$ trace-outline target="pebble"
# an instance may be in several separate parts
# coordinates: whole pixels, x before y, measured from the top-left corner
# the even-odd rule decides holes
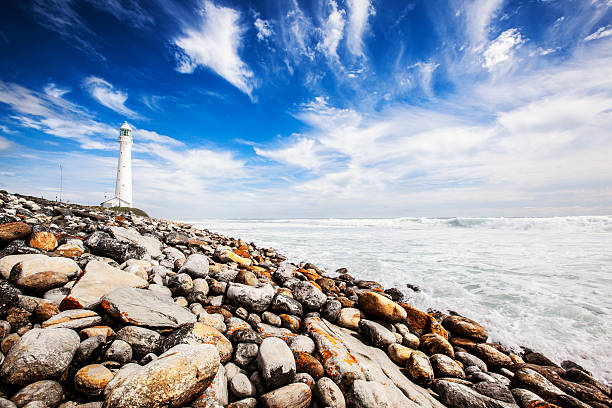
[[[24,387],[12,396],[11,401],[19,407],[22,407],[31,402],[36,401],[44,403],[47,407],[52,408],[57,407],[63,398],[63,388],[58,382],[50,380],[42,380],[30,384]]]
[[[346,404],[344,396],[342,392],[338,386],[331,379],[327,377],[322,377],[317,381],[316,386],[316,398],[320,405],[324,407],[335,408],[345,408]]]
[[[232,378],[230,384],[231,392],[236,398],[241,399],[256,396],[256,388],[245,374],[239,373]]]
[[[312,395],[310,388],[306,384],[300,383],[295,383],[283,387],[262,395],[262,400],[265,408],[285,408],[289,407],[296,408],[306,408],[310,406]]]
[[[100,396],[109,382],[113,379],[113,373],[107,368],[100,364],[91,364],[93,365],[88,365],[80,369],[74,376],[74,384],[76,389],[83,394],[94,397]]]

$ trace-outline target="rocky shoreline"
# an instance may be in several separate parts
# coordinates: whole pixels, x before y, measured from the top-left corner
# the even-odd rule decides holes
[[[612,407],[611,391],[578,365],[567,360],[559,367],[539,353],[528,350],[516,355],[499,344],[489,343],[486,328],[463,316],[424,312],[402,302],[402,291],[351,276],[345,269],[330,274],[309,263],[293,265],[275,251],[183,224],[72,204],[60,203],[0,191],[0,407],[124,408],[131,407],[271,407],[451,407],[455,408]]]

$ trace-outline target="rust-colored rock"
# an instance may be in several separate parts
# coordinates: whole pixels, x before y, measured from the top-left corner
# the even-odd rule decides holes
[[[329,278],[320,278],[316,280],[316,283],[321,287],[322,291],[326,293],[331,292],[336,292],[337,290],[334,280],[333,280]]]
[[[281,319],[281,326],[290,330],[295,333],[299,332],[300,323],[300,319],[294,316],[286,314],[280,314],[279,316]]]
[[[32,231],[31,227],[27,224],[22,222],[13,222],[11,223],[0,224],[0,242],[10,241],[27,237]]]
[[[437,321],[433,315],[429,315],[429,333],[431,333],[439,335],[445,339],[447,340],[449,339],[449,335],[448,333],[442,325]]]
[[[82,368],[74,375],[74,385],[77,390],[86,395],[97,396],[101,395],[106,386],[113,378],[112,372],[104,366],[100,364],[92,364]]]
[[[372,292],[363,292],[359,297],[358,303],[361,310],[370,315],[392,323],[402,322],[406,319],[407,315],[406,311],[401,306],[384,296],[380,294]]]
[[[45,231],[41,231],[33,233],[29,243],[31,247],[46,251],[52,251],[56,248],[58,244],[56,236],[53,233]]]
[[[446,329],[450,331],[453,337],[459,337],[469,339],[478,342],[485,342],[488,337],[487,331],[478,323],[470,319],[460,316],[448,316],[443,320],[442,324]]]
[[[416,334],[419,337],[429,332],[430,324],[430,315],[424,312],[410,306],[404,303],[399,303],[400,306],[405,310],[407,315],[406,320],[406,324],[412,333]]]
[[[233,317],[233,314],[228,310],[222,307],[214,306],[207,306],[204,308],[207,313],[212,314],[220,314],[226,319]]]
[[[528,404],[527,408],[561,408],[558,406],[547,402],[541,401],[532,401]]]
[[[46,321],[60,312],[59,308],[53,304],[49,302],[41,302],[35,309],[33,314],[33,318],[38,322]]]
[[[325,372],[323,367],[321,363],[314,357],[309,354],[302,352],[297,351],[293,353],[296,365],[296,370],[298,373],[302,372],[306,373],[310,375],[316,380],[324,376]]]
[[[67,243],[62,245],[57,248],[54,252],[62,256],[70,258],[77,257],[81,256],[84,252],[84,249],[78,245],[72,244]]]
[[[430,356],[434,354],[442,354],[454,359],[454,351],[452,345],[445,339],[443,337],[436,334],[431,333],[425,335],[420,338],[420,344],[419,348],[428,355]]]
[[[80,330],[79,334],[82,339],[86,339],[97,335],[101,335],[107,338],[114,336],[115,333],[111,327],[105,326],[94,326],[90,327]]]
[[[311,269],[299,269],[298,271],[308,278],[308,280],[313,281],[313,282],[318,280],[322,278],[315,270]]]
[[[257,286],[259,283],[259,281],[254,273],[248,270],[240,270],[235,279],[235,282],[248,285],[251,286]]]

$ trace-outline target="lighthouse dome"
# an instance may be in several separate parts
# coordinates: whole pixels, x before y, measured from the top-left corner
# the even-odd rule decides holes
[[[127,122],[126,120],[120,128],[122,130],[130,130],[131,132],[132,128],[131,127]]]

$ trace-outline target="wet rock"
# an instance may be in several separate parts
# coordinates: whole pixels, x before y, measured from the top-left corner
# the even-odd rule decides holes
[[[334,299],[328,299],[323,307],[321,311],[321,316],[327,320],[331,322],[336,322],[340,313],[342,308],[342,304],[338,300]]]
[[[210,267],[208,259],[205,255],[199,254],[191,254],[187,259],[183,265],[177,273],[183,273],[187,274],[194,279],[201,278],[206,278],[209,273]]]
[[[53,233],[45,231],[40,231],[32,234],[30,238],[29,244],[31,247],[45,251],[53,251],[57,247],[58,243],[56,236]]]
[[[88,365],[78,370],[74,377],[74,385],[77,391],[87,396],[96,397],[100,396],[106,386],[113,378],[112,372],[104,366],[100,364],[91,364],[93,365]]]
[[[397,364],[405,368],[406,363],[410,357],[410,356],[414,350],[412,349],[396,343],[394,343],[389,345],[388,350],[389,357]]]
[[[431,364],[428,357],[422,352],[415,350],[411,354],[406,363],[406,368],[408,376],[418,384],[427,384],[434,379],[434,372]]]
[[[101,303],[104,309],[112,316],[126,323],[151,328],[174,328],[191,323],[195,323],[197,317],[189,311],[175,304],[171,299],[148,290],[128,287],[125,287],[115,290],[103,298]]]
[[[508,388],[502,384],[489,382],[482,382],[475,384],[471,387],[480,394],[487,396],[496,400],[514,404],[515,402],[514,396]]]
[[[61,385],[55,381],[49,380],[43,380],[27,385],[12,396],[11,401],[19,407],[22,407],[33,401],[38,401],[44,403],[46,407],[51,408],[57,407],[63,398],[63,389]]]
[[[237,283],[230,283],[227,289],[226,296],[228,301],[236,305],[241,306],[255,313],[261,313],[267,309],[271,303],[275,292],[272,286],[268,284],[264,284],[257,287],[250,286]]]
[[[452,345],[446,340],[443,337],[436,334],[428,334],[420,337],[420,344],[419,348],[428,355],[439,354],[443,354],[448,356],[454,359],[454,351]]]
[[[321,407],[338,408],[345,408],[346,406],[344,395],[340,389],[331,379],[327,377],[323,377],[318,380],[316,384],[316,398],[319,403]]]
[[[200,322],[197,322],[184,325],[173,331],[165,340],[163,346],[164,351],[168,350],[180,344],[212,344],[218,351],[221,363],[226,363],[231,359],[233,351],[233,347],[231,342],[226,337],[213,327],[207,325]]]
[[[512,382],[517,386],[531,391],[535,393],[539,396],[549,401],[555,402],[559,396],[564,395],[563,391],[553,384],[541,374],[529,368],[521,368],[515,372],[515,375]]]
[[[374,292],[364,292],[359,297],[359,308],[369,315],[379,318],[390,323],[401,322],[405,320],[407,316],[406,311],[399,305],[386,297]]]
[[[362,319],[359,324],[359,332],[365,336],[371,343],[377,347],[384,349],[388,349],[388,346],[396,342],[396,338],[393,332],[392,332],[380,324],[366,319]]]
[[[246,375],[239,373],[232,378],[230,384],[230,388],[232,393],[236,398],[241,399],[256,396],[256,388]]]
[[[424,312],[410,306],[404,303],[399,304],[406,312],[407,317],[405,322],[411,332],[415,334],[420,337],[421,336],[428,333],[430,325],[430,322],[432,317],[428,314]]]
[[[353,330],[357,331],[359,328],[359,323],[361,319],[361,313],[359,309],[353,308],[343,308],[340,312],[338,318],[336,322],[339,326],[347,328]]]
[[[554,362],[542,354],[537,352],[534,352],[530,353],[526,353],[523,357],[523,359],[526,363],[539,365],[544,366],[552,366],[559,367]]]
[[[14,344],[7,355],[0,371],[0,375],[6,383],[13,385],[22,385],[45,379],[52,379],[60,376],[69,365],[80,343],[78,334],[73,330],[62,328],[50,328],[48,329],[33,329],[24,334],[18,343]]]
[[[111,343],[109,348],[105,351],[104,356],[105,360],[115,361],[122,365],[128,363],[132,358],[132,354],[133,354],[131,346],[126,342],[122,340],[116,340]]]
[[[295,316],[284,314],[282,314],[279,316],[281,320],[281,326],[290,330],[295,333],[299,331],[301,320]]]
[[[291,315],[302,316],[303,310],[301,303],[294,299],[283,295],[278,294],[274,296],[274,297],[269,307],[270,311]]]
[[[464,368],[475,366],[479,368],[482,372],[487,372],[488,370],[486,363],[477,357],[473,355],[466,352],[456,352],[455,355],[455,359],[463,364]]]
[[[457,363],[451,358],[443,354],[435,354],[430,357],[430,362],[434,370],[435,376],[437,378],[453,377],[454,378],[465,378],[465,374],[461,366]]]
[[[439,396],[440,401],[450,408],[463,408],[467,407],[474,408],[518,408],[515,403],[501,401],[482,395],[465,385],[450,381],[444,380],[435,380],[432,387]]]
[[[100,261],[92,260],[86,265],[84,274],[75,285],[60,305],[60,309],[77,309],[79,308],[92,309],[96,308],[100,303],[102,298],[118,288],[127,287],[143,288],[149,286],[146,281],[134,275],[125,272]]]
[[[508,367],[512,365],[512,361],[509,356],[499,351],[495,348],[488,344],[483,343],[477,345],[473,348],[473,352],[485,362],[488,366],[501,367]]]
[[[314,311],[318,311],[323,307],[327,300],[327,298],[323,292],[317,288],[313,284],[303,281],[301,281],[294,284],[292,290],[294,298],[302,304],[307,310]]]
[[[264,407],[271,408],[284,408],[288,407],[297,408],[309,408],[312,396],[310,388],[306,384],[300,383],[295,383],[283,387],[262,395],[262,400]]]
[[[209,344],[195,345],[182,344],[172,348],[155,360],[142,367],[137,365],[126,365],[118,372],[113,380],[106,387],[104,393],[105,397],[103,407],[108,408],[125,408],[174,407],[181,407],[208,387],[219,369],[219,358],[215,348]]]
[[[67,328],[75,330],[79,330],[99,324],[102,322],[102,318],[96,313],[90,310],[84,310],[77,309],[73,310],[68,310],[57,314],[42,323],[43,328],[53,327],[54,328]]]
[[[143,327],[133,326],[126,326],[118,331],[115,338],[126,342],[132,347],[135,357],[139,359],[150,353],[157,353],[162,343],[162,336],[158,333],[152,330]]]
[[[294,379],[296,372],[296,365],[293,354],[287,345],[283,340],[273,337],[267,337],[260,346],[257,359],[259,371],[265,383],[268,388],[277,388],[289,383]]]
[[[27,224],[22,222],[10,222],[8,223],[0,224],[0,243],[4,243],[10,241],[27,237],[32,231],[31,227]]]
[[[531,402],[544,402],[544,400],[534,393],[526,389],[520,388],[512,388],[511,392],[516,402],[520,408],[527,408]]]

